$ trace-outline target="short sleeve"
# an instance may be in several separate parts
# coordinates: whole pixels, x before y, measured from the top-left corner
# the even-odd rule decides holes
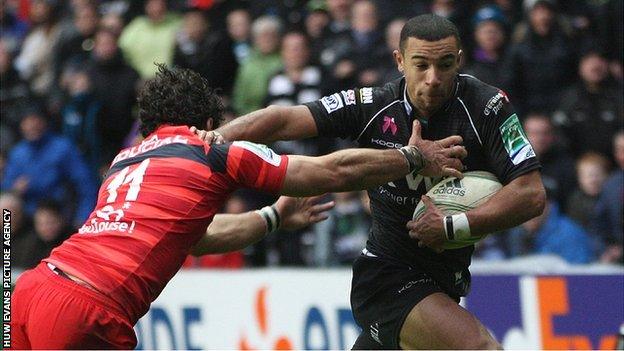
[[[281,190],[286,174],[288,162],[288,157],[276,154],[274,151],[264,145],[243,141],[236,142],[213,146],[209,152],[208,158],[212,168],[221,169],[234,184],[240,187],[245,187],[272,193],[277,193]]]
[[[340,92],[325,96],[318,100],[303,104],[308,107],[312,114],[316,124],[319,136],[347,138],[354,140],[358,139],[370,118],[369,114],[377,103],[378,96],[373,96],[375,95],[372,87],[364,87],[345,90]]]
[[[490,98],[483,109],[480,117],[482,121],[481,132],[482,143],[490,163],[499,179],[505,184],[525,173],[541,168],[534,151],[524,131],[521,123],[515,111],[506,94],[502,91],[498,91],[495,95]]]

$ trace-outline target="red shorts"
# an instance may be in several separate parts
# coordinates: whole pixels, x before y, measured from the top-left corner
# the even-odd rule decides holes
[[[37,267],[22,274],[17,281],[12,297],[11,336],[13,349],[134,349],[137,343],[133,327],[118,304],[107,297],[87,287],[82,286],[67,278],[57,275],[43,261]]]

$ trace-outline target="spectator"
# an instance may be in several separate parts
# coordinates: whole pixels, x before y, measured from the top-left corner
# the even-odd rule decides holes
[[[244,9],[237,9],[228,14],[227,19],[227,30],[228,34],[233,41],[233,49],[238,63],[241,64],[248,58],[251,51],[250,38],[250,34],[251,20],[248,11]]]
[[[123,20],[122,16],[114,12],[108,12],[110,13],[105,13],[102,17],[100,21],[100,29],[105,29],[114,33],[117,37],[120,36],[123,31],[125,24]]]
[[[605,244],[605,248],[600,255],[600,261],[606,263],[613,263],[618,262],[624,265],[623,245],[624,235],[623,231],[624,225],[623,213],[624,195],[624,131],[620,130],[615,136],[613,140],[613,150],[616,161],[617,168],[604,184],[594,211],[594,217],[592,223],[593,232],[601,238]]]
[[[510,25],[510,28],[512,28],[521,21],[523,16],[522,5],[522,1],[506,0],[494,0],[493,3],[500,8],[504,15],[509,21]]]
[[[361,253],[362,249],[366,246],[366,242],[370,228],[370,218],[362,207],[363,205],[360,199],[360,192],[334,193],[336,205],[331,214],[329,226],[329,233],[331,237],[331,245],[329,253],[330,260],[333,264],[346,265],[350,265]]]
[[[608,0],[602,7],[602,12],[598,24],[603,47],[608,56],[610,72],[621,83],[624,77],[623,73],[624,51],[624,22],[622,19],[622,14],[624,11],[624,2],[620,0]]]
[[[264,105],[279,105],[292,106],[319,99],[322,96],[320,91],[321,75],[320,69],[309,64],[310,52],[308,39],[303,33],[297,32],[289,32],[282,38],[281,55],[283,65],[283,69],[277,72],[269,81],[268,93]]]
[[[467,16],[468,8],[465,1],[445,0],[432,0],[431,3],[430,12],[453,22],[458,28],[462,43],[469,43],[470,41],[466,33],[470,33],[469,27],[466,21],[470,18]]]
[[[14,268],[23,269],[27,269],[27,261],[29,260],[31,253],[29,252],[26,244],[28,240],[26,240],[28,234],[31,230],[31,224],[29,218],[24,214],[23,203],[22,199],[16,194],[9,192],[4,192],[0,194],[0,208],[9,210],[11,214],[11,242],[12,252],[11,261]]]
[[[21,45],[28,32],[28,24],[17,17],[13,11],[14,9],[9,8],[7,1],[0,1],[0,38],[5,44],[7,50],[11,53],[16,52]]]
[[[351,0],[327,0],[327,9],[330,15],[331,20],[325,31],[324,38],[330,38],[339,35],[343,34],[350,30],[351,26],[350,22],[351,8],[353,1]]]
[[[282,25],[278,18],[267,16],[256,19],[252,26],[252,34],[254,45],[254,49],[250,56],[242,65],[239,70],[235,83],[233,94],[233,106],[238,114],[245,114],[263,107],[263,103],[267,93],[268,83],[269,78],[277,71],[281,68],[281,59],[278,51],[280,42]]]
[[[46,97],[53,85],[55,70],[53,56],[54,49],[60,38],[61,32],[61,26],[59,23],[60,13],[59,15],[60,6],[58,0],[33,0],[30,9],[30,17],[32,29],[25,39],[19,55],[15,61],[15,66],[23,79],[29,81],[31,90],[39,97]]]
[[[406,21],[405,19],[401,18],[392,21],[386,26],[385,35],[385,48],[386,52],[384,58],[380,59],[379,65],[380,79],[381,82],[389,82],[402,76],[402,73],[398,69],[394,56],[394,51],[399,49],[400,33]]]
[[[550,0],[537,0],[530,8],[528,15],[528,24],[524,23],[518,26],[514,38],[514,43],[511,47],[506,57],[502,72],[505,76],[505,87],[510,95],[516,102],[517,109],[522,113],[530,111],[542,111],[551,112],[559,105],[561,89],[570,85],[574,79],[572,73],[575,62],[575,55],[569,37],[560,27],[554,1]]]
[[[290,32],[284,36],[282,41],[281,54],[284,68],[269,80],[268,93],[264,106],[272,105],[293,106],[316,100],[321,99],[321,72],[319,67],[309,65],[309,41],[302,32]],[[284,154],[299,154],[315,156],[322,155],[333,151],[334,141],[330,138],[317,137],[304,140],[274,142],[273,146],[276,152]]]
[[[60,78],[61,72],[70,61],[77,63],[81,63],[87,61],[94,47],[94,37],[97,29],[99,18],[96,7],[92,4],[87,6],[81,6],[76,9],[73,20],[73,25],[70,30],[63,32],[55,49],[54,57],[55,63],[54,63],[56,72],[55,77],[56,79]]]
[[[352,6],[352,25],[351,36],[353,40],[352,50],[346,59],[350,60],[354,63],[357,74],[355,85],[362,86],[378,85],[383,83],[380,79],[380,67],[386,52],[385,43],[383,33],[379,27],[376,4],[369,0],[359,0]]]
[[[108,164],[123,146],[123,141],[129,133],[134,121],[133,108],[135,106],[139,77],[138,73],[127,64],[118,46],[118,37],[115,32],[108,29],[100,29],[95,36],[95,44],[89,66],[90,79],[92,84],[92,90],[97,100],[101,102],[101,116],[98,129],[101,134],[101,146],[102,150],[101,163]]]
[[[41,260],[49,255],[51,251],[63,241],[74,231],[66,225],[60,205],[53,201],[42,201],[37,207],[33,219],[33,230],[26,234],[23,241],[20,246],[20,252],[14,262],[17,267],[28,269],[37,265]]]
[[[593,216],[593,212],[603,185],[607,179],[609,172],[609,160],[600,154],[590,152],[581,156],[576,163],[576,173],[579,187],[569,196],[566,208],[568,216],[582,226],[586,231],[590,231],[590,222]]]
[[[330,21],[330,17],[325,5],[324,2],[318,3],[320,2],[310,1],[308,5],[309,12],[304,21],[305,30],[310,40],[310,49],[312,57],[311,58],[313,63],[320,63],[318,55],[321,52],[323,43],[323,34]]]
[[[375,4],[368,0],[359,0],[354,3],[351,16],[352,29],[333,40],[332,44],[322,54],[326,56],[330,53],[333,59],[327,62],[326,57],[322,57],[323,63],[330,73],[325,91],[336,91],[356,86],[380,85],[382,65],[387,53],[382,32],[379,30]]]
[[[476,43],[476,47],[472,53],[470,64],[465,68],[465,73],[472,75],[488,84],[498,87],[503,86],[503,82],[500,71],[505,47],[506,36],[505,31],[506,20],[502,12],[498,7],[490,5],[480,8],[476,13],[473,19],[474,27],[474,35]]]
[[[0,107],[0,150],[5,151],[17,141],[19,132],[19,126],[22,110],[27,105],[32,102],[32,98],[28,83],[20,78],[18,73],[13,66],[13,58],[4,39],[0,39]]]
[[[101,145],[103,140],[99,126],[102,124],[101,120],[102,104],[93,93],[91,80],[86,69],[83,65],[75,64],[67,67],[64,71],[61,78],[61,86],[68,100],[63,107],[61,112],[62,120],[62,129],[63,135],[71,140],[78,148],[81,152],[93,177],[97,177],[97,173],[102,165],[101,157],[103,153]]]
[[[232,42],[228,37],[217,31],[209,30],[207,21],[202,12],[195,10],[191,10],[184,15],[182,31],[178,36],[175,48],[173,61],[175,65],[194,70],[207,79],[212,87],[221,89],[224,95],[229,96],[231,92],[238,65],[236,58],[234,55]]]
[[[28,111],[24,116],[20,125],[23,138],[10,152],[1,186],[1,191],[13,191],[23,197],[25,204],[25,212],[29,215],[33,215],[38,202],[44,199],[52,199],[67,204],[71,208],[72,201],[65,185],[68,180],[73,186],[76,194],[75,203],[75,213],[70,214],[73,225],[78,226],[83,223],[90,213],[95,203],[97,188],[91,173],[75,146],[67,138],[57,135],[48,129],[48,123],[46,118],[43,114],[36,111]]]
[[[168,11],[166,0],[147,0],[145,3],[145,15],[137,17],[125,27],[119,41],[119,45],[129,63],[140,75],[144,79],[150,78],[155,74],[156,70],[155,62],[171,65],[173,58],[175,43],[175,38],[181,24],[181,22],[178,16]]]
[[[529,140],[542,166],[542,179],[544,183],[551,191],[551,200],[557,203],[560,208],[564,208],[567,201],[567,197],[576,186],[574,167],[574,161],[570,155],[565,151],[557,141],[557,137],[549,117],[543,114],[535,113],[527,116],[523,124],[524,129]]]
[[[528,221],[519,226],[508,231],[507,236],[507,245],[511,257],[532,254],[554,254],[559,256],[570,263],[579,264],[592,262],[594,258],[594,244],[589,236],[580,226],[560,212],[559,207],[554,201],[548,201],[543,214]]]
[[[321,39],[321,49],[318,55],[319,62],[327,72],[331,71],[337,63],[341,53],[335,51],[345,45],[350,46],[349,32],[351,28],[350,20],[352,0],[327,0],[327,8],[330,18],[329,24],[326,26]]]
[[[475,244],[475,250],[472,258],[477,258],[483,260],[493,261],[497,261],[505,259],[507,255],[505,251],[505,233],[494,233],[487,236]]]
[[[608,79],[608,61],[602,55],[595,51],[591,51],[582,56],[579,66],[579,74],[582,80],[565,92],[558,111],[554,116],[554,122],[560,125],[571,146],[571,150],[576,156],[588,151],[594,151],[610,156],[612,146],[611,141],[615,133],[622,125],[624,118],[622,91],[620,87],[609,84]]]

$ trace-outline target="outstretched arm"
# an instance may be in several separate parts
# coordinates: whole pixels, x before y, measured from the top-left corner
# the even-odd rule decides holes
[[[255,211],[250,211],[240,214],[222,214],[216,215],[204,235],[191,251],[192,256],[221,253],[240,250],[262,239],[267,233],[267,223],[260,214]],[[280,218],[280,228],[287,230],[296,230],[324,220],[328,218],[327,211],[334,207],[333,201],[320,204],[315,204],[320,197],[306,198],[294,198],[283,196],[273,205]]]
[[[409,165],[404,155],[398,150],[349,149],[340,151],[321,157],[313,157],[290,155],[288,167],[281,193],[290,196],[306,196],[329,192],[340,192],[365,189],[383,184],[400,178],[409,173]]]
[[[415,120],[412,127],[412,133],[407,146],[397,149],[382,150],[366,149],[349,149],[338,151],[328,155],[319,157],[289,156],[289,163],[283,188],[282,194],[294,196],[305,196],[328,192],[340,192],[367,189],[371,187],[381,185],[400,178],[411,172],[417,172],[424,175],[433,175],[463,177],[461,173],[462,165],[460,159],[466,156],[465,148],[456,144],[461,143],[462,139],[458,136],[453,136],[436,142],[426,141],[421,138],[421,127],[419,121]]]
[[[316,136],[318,132],[316,124],[310,111],[306,106],[301,105],[292,107],[274,106],[270,106],[250,113],[235,119],[231,122],[219,128],[214,132],[207,132],[211,142],[219,133],[225,141],[241,140],[248,140],[264,144],[279,140],[290,140],[301,139]]]

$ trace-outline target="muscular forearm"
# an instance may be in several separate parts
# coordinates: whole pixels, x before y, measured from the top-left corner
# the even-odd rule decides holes
[[[288,107],[270,106],[269,107],[255,111],[235,119],[231,122],[217,129],[217,130],[227,141],[244,140],[266,144],[278,140],[288,140],[306,138],[316,135],[316,128],[313,123],[311,115],[307,107],[303,106]]]
[[[347,191],[358,190],[380,185],[404,177],[409,171],[409,165],[403,154],[397,150],[386,150],[382,151],[365,149],[353,149],[336,152],[335,155],[337,166],[340,171],[337,173],[342,173],[344,181],[341,189],[335,189],[332,191]]]
[[[466,213],[470,227],[470,231],[473,236],[481,235],[485,233],[491,233],[513,227],[541,214],[545,205],[545,192],[538,171],[534,171],[516,179],[504,187],[483,205]]]
[[[248,212],[240,214],[222,214],[216,215],[202,238],[191,250],[192,255],[197,256],[235,251],[245,248],[247,246],[260,240],[264,237],[267,229],[266,224],[260,215],[254,212]]]
[[[282,190],[283,194],[293,196],[306,196],[320,194],[327,192],[339,192],[365,189],[387,183],[405,176],[409,171],[408,163],[404,155],[398,150],[347,149],[324,156],[316,158],[301,156],[290,156],[291,160],[284,186]]]

